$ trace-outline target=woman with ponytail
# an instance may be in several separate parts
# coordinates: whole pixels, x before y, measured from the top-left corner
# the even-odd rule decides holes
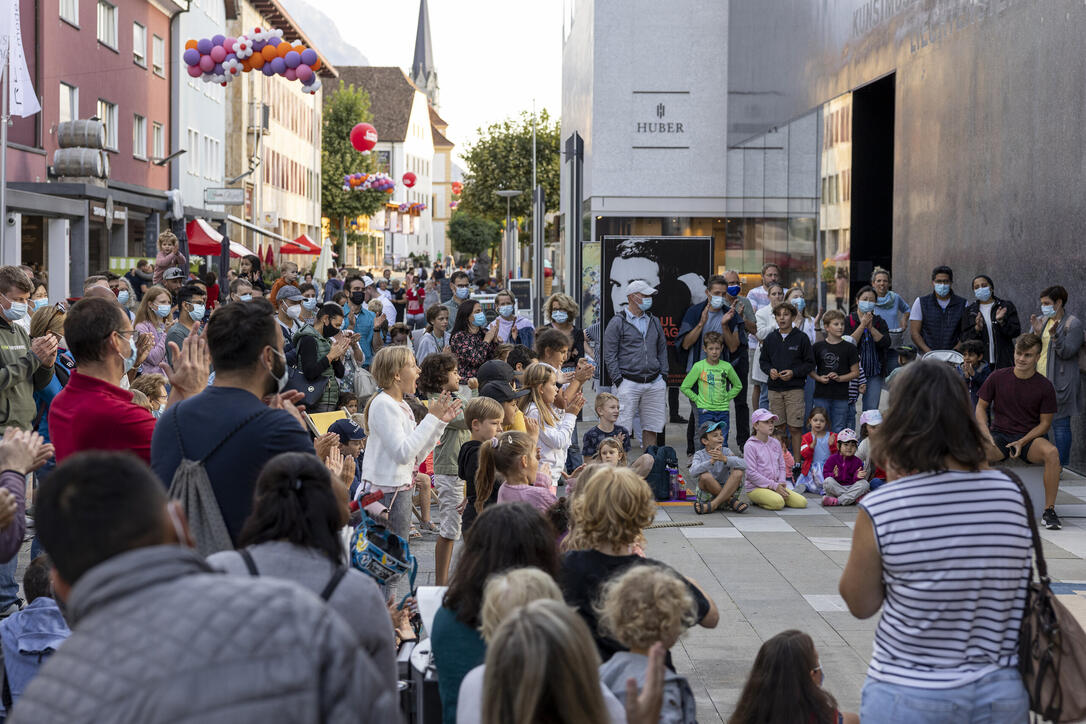
[[[281,454],[267,462],[255,484],[253,508],[239,535],[237,550],[219,552],[207,558],[211,565],[230,574],[268,576],[292,581],[320,596],[350,625],[389,687],[396,686],[396,665],[392,622],[382,595],[374,580],[359,571],[349,568],[345,550],[339,532],[349,519],[347,488],[331,476],[329,469],[310,453],[290,452]]]
[[[545,514],[557,500],[549,485],[551,479],[545,474],[541,486],[536,484],[539,470],[539,462],[535,439],[523,432],[509,431],[481,444],[479,452],[479,463],[475,483],[477,495],[476,501],[477,511],[481,513],[481,504],[485,503],[495,485],[500,484],[497,497],[498,503],[525,502]]]

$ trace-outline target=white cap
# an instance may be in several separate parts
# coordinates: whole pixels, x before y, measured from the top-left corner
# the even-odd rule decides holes
[[[876,409],[871,409],[863,412],[860,417],[860,424],[861,426],[865,424],[872,426],[876,426],[882,423],[883,419],[880,410]]]
[[[365,287],[373,286],[374,281],[371,277],[367,276],[361,277]]]
[[[642,280],[633,280],[627,285],[626,292],[627,296],[634,294],[650,295],[655,295],[658,290]]]
[[[838,444],[849,442],[857,442],[857,437],[856,432],[849,428],[845,428],[837,434],[837,440]]]

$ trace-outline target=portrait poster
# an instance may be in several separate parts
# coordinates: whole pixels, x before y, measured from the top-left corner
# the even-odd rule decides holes
[[[690,306],[707,300],[705,282],[711,273],[713,260],[713,237],[696,237],[690,236],[658,237],[604,236],[600,267],[600,313],[604,326],[619,312],[625,313],[627,284],[635,280],[641,280],[656,288],[651,313],[659,318],[668,342],[669,367],[667,381],[669,386],[678,386],[686,375],[685,366],[675,347],[684,314]]]

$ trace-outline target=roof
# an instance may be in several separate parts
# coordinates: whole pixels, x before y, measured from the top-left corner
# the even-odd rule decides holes
[[[428,78],[430,73],[434,71],[434,67],[427,4],[427,0],[420,0],[419,14],[411,77],[416,80]]]
[[[405,141],[417,89],[400,67],[344,66],[339,69],[339,78],[347,84],[364,89],[370,95],[370,109],[373,116],[373,124],[377,130],[380,141],[399,142]]]
[[[437,128],[443,132],[447,129],[448,124],[438,113],[432,103],[429,106],[429,114],[431,125]]]
[[[316,51],[321,61],[321,67],[317,72],[322,78],[331,79],[339,76],[337,69],[330,63],[325,55],[318,49],[314,45],[298,24],[293,19],[278,0],[246,0],[272,27],[283,30],[283,39],[289,42],[300,40],[307,47]],[[226,1],[227,19],[234,19],[238,18],[237,4],[240,0]]]
[[[456,145],[449,139],[435,126],[431,124],[433,144],[435,148],[452,148]]]

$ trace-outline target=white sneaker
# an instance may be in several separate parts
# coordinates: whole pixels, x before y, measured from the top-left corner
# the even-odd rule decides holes
[[[797,482],[794,487],[794,491],[800,494],[804,494],[807,490],[806,484],[802,482]]]
[[[4,609],[0,610],[0,619],[6,618],[23,608],[23,601],[17,598],[14,602]]]

